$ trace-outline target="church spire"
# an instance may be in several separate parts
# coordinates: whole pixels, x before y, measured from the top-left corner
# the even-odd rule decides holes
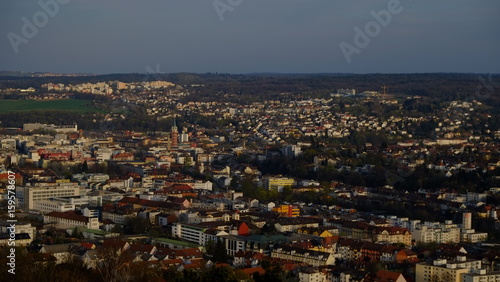
[[[176,119],[174,116],[173,125],[171,128],[171,131],[173,132],[175,132],[173,131],[178,132],[178,128],[176,123]]]
[[[171,128],[171,147],[175,149],[176,148],[178,147],[178,128],[177,128],[175,116],[174,117],[174,122],[172,127]]]

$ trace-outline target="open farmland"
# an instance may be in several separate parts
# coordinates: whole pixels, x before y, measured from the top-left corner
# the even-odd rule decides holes
[[[66,99],[59,100],[41,100],[43,101],[35,100],[0,100],[0,113],[5,113],[20,112],[29,111],[52,110],[60,111],[85,112],[96,112],[100,111],[100,110],[92,106],[90,100]]]

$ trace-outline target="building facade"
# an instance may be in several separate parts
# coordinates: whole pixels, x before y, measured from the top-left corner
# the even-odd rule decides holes
[[[37,183],[37,186],[29,186],[17,187],[16,192],[16,196],[19,202],[19,207],[26,209],[33,209],[35,201],[46,200],[58,197],[75,197],[80,195],[80,188],[77,183]]]

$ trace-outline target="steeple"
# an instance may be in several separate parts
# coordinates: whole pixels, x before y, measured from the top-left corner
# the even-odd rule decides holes
[[[173,125],[171,128],[171,132],[178,132],[178,128],[176,123],[176,119],[174,116]]]
[[[173,125],[171,128],[171,146],[174,150],[175,149],[178,147],[178,129],[176,124],[176,120],[174,116],[174,120]]]

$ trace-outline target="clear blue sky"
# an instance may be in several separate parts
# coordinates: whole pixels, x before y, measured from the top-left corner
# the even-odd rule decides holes
[[[145,73],[148,65],[154,70],[158,64],[161,72],[225,72],[234,73],[267,72],[305,73],[316,72],[394,73],[433,72],[459,72],[500,73],[500,0],[401,0],[398,7],[399,13],[393,13],[389,22],[380,28],[365,46],[354,44],[355,26],[363,30],[374,19],[370,11],[388,10],[388,3],[395,0],[134,0],[59,0],[68,4],[57,4],[58,10],[44,24],[44,11],[37,0],[0,1],[0,70],[44,71],[82,73]],[[34,15],[39,26],[37,31],[23,34],[23,16],[32,24]],[[351,55],[349,64],[340,47],[342,41],[360,51]],[[222,11],[217,12],[214,1]],[[52,0],[39,1],[58,3]]]

